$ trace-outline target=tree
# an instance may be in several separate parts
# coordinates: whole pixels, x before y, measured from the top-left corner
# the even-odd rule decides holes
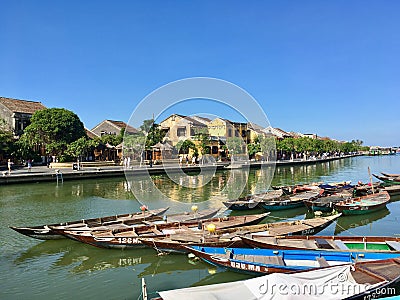
[[[117,145],[121,144],[124,138],[125,129],[123,127],[118,135],[110,134],[105,134],[100,137],[100,142],[103,144],[107,144],[107,143],[113,146],[117,146]]]
[[[253,157],[256,153],[261,151],[261,147],[259,143],[251,143],[247,145],[248,156]]]
[[[242,154],[246,151],[244,150],[245,146],[245,143],[243,139],[239,137],[230,137],[232,138],[228,138],[226,143],[228,150],[231,154]]]
[[[21,143],[26,143],[32,147],[35,145],[41,145],[45,147],[45,153],[59,156],[62,155],[67,148],[67,145],[87,135],[86,134],[83,124],[75,113],[65,109],[57,108],[52,108],[48,109],[40,110],[34,113],[31,119],[31,124],[25,129],[24,133],[21,137]]]
[[[209,148],[210,140],[210,136],[207,129],[205,128],[196,128],[195,131],[194,137],[198,142],[199,149],[202,156],[206,154]]]
[[[264,157],[266,156],[266,159],[269,160],[275,160],[276,158],[276,141],[274,137],[269,136],[267,137],[260,135],[258,138],[260,145],[260,152],[262,152]]]
[[[194,143],[190,140],[185,140],[183,141],[179,141],[176,145],[177,150],[178,148],[178,152],[183,152],[181,153],[186,154],[190,151],[188,150],[191,149],[194,151],[196,150],[196,147]]]
[[[160,142],[162,142],[165,136],[166,132],[162,131],[159,127],[158,124],[154,123],[154,119],[147,119],[149,120],[144,120],[142,125],[140,127],[141,130],[146,137],[146,149],[151,149],[151,147]]]
[[[0,119],[0,156],[9,155],[12,153],[13,149],[14,141],[13,134],[8,130],[6,121],[2,119]]]
[[[86,156],[86,155],[91,148],[94,147],[98,146],[98,141],[92,140],[90,140],[85,137],[82,137],[77,140],[67,145],[66,154],[74,158],[78,158],[82,156]]]
[[[154,119],[146,119],[148,120],[144,120],[142,125],[140,127],[141,131],[146,135],[147,135],[153,126],[154,123]]]
[[[125,134],[123,142],[124,142],[123,155],[124,156],[131,156],[131,154],[134,158],[139,160],[142,156],[143,151],[145,150],[145,145],[146,137],[141,131],[140,133],[134,134]]]

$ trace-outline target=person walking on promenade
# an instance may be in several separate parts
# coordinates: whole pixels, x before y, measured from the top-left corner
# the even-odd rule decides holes
[[[192,165],[196,165],[196,158],[194,155],[192,158]]]
[[[190,165],[189,164],[189,158],[187,154],[186,156],[186,166]]]
[[[11,173],[11,168],[13,164],[14,163],[10,160],[12,159],[8,159],[8,165],[7,163],[8,167],[8,171],[10,175]]]
[[[183,156],[179,156],[179,165],[182,166]]]
[[[32,166],[32,160],[30,159],[29,158],[27,162],[28,172],[31,172]]]

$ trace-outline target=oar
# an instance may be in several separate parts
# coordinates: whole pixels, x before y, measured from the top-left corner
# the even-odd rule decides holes
[[[372,191],[373,195],[374,193],[374,189],[372,179],[370,168],[368,165],[368,172],[370,180]]]

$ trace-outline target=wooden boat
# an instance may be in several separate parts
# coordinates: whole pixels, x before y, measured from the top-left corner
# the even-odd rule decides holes
[[[400,183],[400,178],[398,177],[392,177],[382,176],[374,174],[372,174],[373,176],[387,184],[392,185],[399,185]]]
[[[373,186],[374,190],[375,193],[379,191],[380,189],[381,184],[378,182],[376,182],[371,185],[369,182],[369,184],[365,184],[361,183],[354,187],[353,194],[354,197],[358,197],[368,195],[372,193],[372,188]]]
[[[374,299],[377,295],[381,295],[386,291],[392,290],[400,281],[400,259],[389,259],[385,260],[358,262],[352,264],[335,266],[291,273],[275,273],[240,281],[231,282],[164,291],[159,292],[160,299],[169,300],[202,300],[212,295],[213,299],[224,300],[230,300],[235,299],[248,300],[261,299],[266,300],[279,299],[283,298],[296,300],[305,299],[336,299],[359,300]],[[295,287],[295,289],[288,288],[282,289],[278,287]]]
[[[257,224],[263,220],[269,213],[255,215],[235,216],[208,219],[197,221],[173,222],[163,222],[140,226],[103,231],[79,231],[55,230],[56,233],[62,234],[69,238],[98,247],[105,248],[138,248],[146,246],[140,242],[140,238],[164,236],[168,235],[181,234],[192,235],[199,233],[204,235],[209,233],[207,228],[211,223],[216,228],[231,228],[253,224]]]
[[[335,209],[340,212],[346,215],[360,214],[364,214],[379,210],[385,207],[390,200],[390,195],[385,191],[383,191],[378,193],[360,197],[341,202],[334,204]]]
[[[360,251],[377,252],[381,253],[386,252],[395,252],[400,253],[400,238],[398,237],[357,236],[287,236],[265,237],[260,236],[256,237],[248,237],[242,236],[241,238],[245,244],[251,247],[258,248],[290,250],[321,250],[332,251],[349,252]]]
[[[190,253],[185,246],[217,247],[248,247],[239,237],[235,235],[231,235],[225,238],[220,235],[204,234],[193,234],[185,232],[166,236],[162,236],[150,238],[140,238],[140,242],[149,247],[154,248],[157,252],[178,253]]]
[[[400,174],[394,174],[381,172],[382,175],[388,177],[396,178],[400,178]]]
[[[302,184],[298,185],[278,186],[271,186],[272,189],[277,190],[283,190],[284,193],[288,195],[304,192],[311,191],[320,190],[319,185],[323,183],[321,182],[317,182],[319,183]]]
[[[390,186],[386,186],[382,189],[389,193],[390,196],[393,196],[400,195],[400,185],[394,185]]]
[[[231,200],[225,201],[223,203],[228,209],[235,210],[248,210],[252,209],[257,208],[259,203],[262,201],[272,200],[280,197],[284,194],[282,189],[280,190],[275,190],[264,193],[257,194],[244,197],[235,200]]]
[[[263,201],[259,203],[259,206],[268,211],[274,211],[279,210],[290,209],[304,206],[304,201],[306,200],[310,200],[318,198],[321,194],[321,192],[317,192],[309,191],[310,192],[306,192],[297,194],[290,196],[284,196],[274,200],[267,201]]]
[[[78,232],[87,231],[101,231],[114,230],[120,228],[129,228],[133,226],[148,225],[155,223],[180,222],[189,221],[193,221],[211,218],[217,214],[220,209],[207,209],[195,213],[191,212],[184,212],[175,214],[160,216],[151,216],[144,219],[134,220],[116,221],[103,223],[103,224],[98,226],[95,224],[81,224],[53,226],[52,225],[48,226],[54,231],[57,230],[80,231]]]
[[[337,203],[351,199],[352,195],[351,193],[341,192],[343,193],[340,193],[328,196],[320,197],[308,200],[308,199],[303,201],[308,210],[311,211],[332,212],[333,210],[334,204]]]
[[[304,232],[308,232],[312,234],[319,232],[333,222],[339,215],[303,220],[263,224],[251,226],[247,226],[230,229],[224,229],[218,230],[213,234],[205,234],[201,232],[197,233],[190,232],[189,234],[185,232],[164,236],[140,238],[140,241],[150,247],[152,247],[158,251],[169,252],[178,252],[185,253],[189,250],[184,246],[220,247],[246,247],[241,238],[245,235],[250,237],[257,236],[294,235],[298,235]]]
[[[236,272],[256,274],[262,273],[266,274],[271,273],[284,273],[307,270],[343,264],[354,263],[358,261],[365,261],[383,259],[391,259],[400,257],[400,253],[353,252],[324,251],[312,250],[288,250],[266,249],[231,248],[205,247],[194,246],[186,248],[197,257],[210,264],[228,269]]]
[[[319,188],[324,190],[324,191],[323,195],[328,196],[326,195],[331,195],[339,193],[341,193],[344,191],[348,191],[354,189],[355,186],[350,184],[351,182],[349,181],[344,182],[331,184],[322,184],[318,186]]]
[[[107,224],[111,224],[127,222],[134,222],[141,221],[154,216],[159,216],[164,214],[169,208],[169,207],[152,210],[128,214],[122,214],[97,218],[83,219],[83,220],[54,224],[36,226],[26,227],[9,227],[12,229],[24,235],[34,238],[43,240],[47,240],[60,239],[65,238],[64,236],[56,233],[49,227],[54,226],[63,226],[72,228],[75,227],[102,226]]]

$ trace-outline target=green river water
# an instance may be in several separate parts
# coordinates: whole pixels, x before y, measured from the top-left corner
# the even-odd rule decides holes
[[[201,262],[191,263],[185,255],[174,254],[158,257],[153,249],[128,250],[100,249],[70,240],[40,241],[15,233],[9,226],[29,226],[76,220],[92,217],[139,211],[140,204],[129,190],[130,185],[146,191],[146,182],[139,177],[129,184],[123,176],[119,178],[77,181],[67,181],[62,184],[46,183],[0,186],[0,299],[138,299],[141,293],[141,277],[145,277],[150,297],[155,296],[155,291],[246,279],[250,276],[219,269]],[[315,182],[334,182],[346,180],[367,182],[369,180],[367,168],[371,168],[372,172],[400,173],[400,155],[375,157],[357,157],[313,165],[276,168],[272,184],[276,185]],[[215,207],[222,207],[221,198],[229,197],[229,191],[220,192],[232,176],[246,182],[246,176],[239,170],[217,172],[208,184],[200,188],[185,188],[174,182],[165,175],[153,176],[154,184],[174,201],[167,202],[151,198],[151,193],[145,203],[151,208],[170,206],[170,213],[186,210],[195,202],[200,208]],[[366,215],[342,217],[320,234],[354,235],[400,235],[399,225],[400,213],[400,197],[393,197],[386,209]],[[256,192],[269,187],[260,185],[265,175],[259,170],[250,170],[243,194]],[[272,222],[291,218],[298,219],[310,217],[304,208],[275,212],[264,222]],[[230,210],[223,213],[228,216]]]

